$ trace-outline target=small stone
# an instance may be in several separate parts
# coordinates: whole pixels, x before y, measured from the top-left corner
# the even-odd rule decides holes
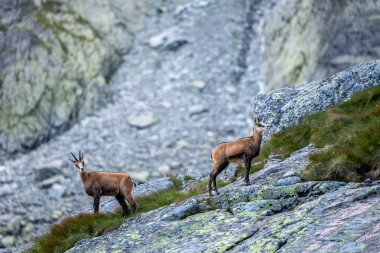
[[[183,164],[179,162],[174,160],[172,160],[168,162],[168,164],[171,170],[175,171],[175,170],[179,169],[182,165]]]
[[[165,174],[170,171],[170,167],[168,165],[164,164],[165,165],[160,165],[158,169],[158,171],[162,173],[163,174]]]
[[[13,180],[12,176],[12,172],[10,168],[6,166],[0,166],[0,183],[11,183]]]
[[[299,173],[295,171],[291,170],[287,171],[283,176],[283,178],[291,177],[296,176],[301,177]]]
[[[51,198],[58,199],[59,199],[64,195],[65,191],[65,187],[60,184],[55,184],[49,189],[48,194]]]
[[[153,48],[160,48],[168,50],[176,50],[180,47],[188,43],[188,40],[184,37],[182,35],[180,30],[176,27],[172,27],[150,38],[148,41],[149,46]]]
[[[368,179],[365,179],[364,183],[367,184],[371,184],[372,182],[371,178],[366,178]]]
[[[191,82],[188,84],[189,86],[197,89],[202,90],[204,89],[206,85],[204,81],[200,80],[196,80],[192,82]]]
[[[56,175],[58,176],[54,176],[43,181],[38,184],[39,187],[45,189],[49,188],[55,184],[60,182],[64,181],[64,177],[61,175]]]
[[[64,213],[60,210],[53,210],[51,214],[51,217],[55,220],[59,219],[63,214]]]
[[[300,177],[296,176],[291,176],[293,177],[282,178],[284,179],[279,179],[276,184],[276,185],[283,186],[292,185],[298,183],[302,181]]]
[[[225,87],[226,92],[230,94],[236,94],[237,93],[237,89],[233,86],[229,86]]]
[[[208,110],[208,109],[202,105],[198,104],[196,104],[189,107],[189,116],[191,116],[204,113],[209,111]]]
[[[268,159],[269,157],[269,160],[273,161],[271,160],[280,160],[281,159],[280,155],[269,155]]]
[[[146,113],[132,115],[127,118],[128,124],[139,129],[142,129],[150,127],[156,124],[159,120],[150,112],[144,112]]]
[[[7,231],[12,234],[16,235],[19,234],[19,233],[21,229],[21,221],[19,217],[12,217],[7,224]]]
[[[48,163],[46,163],[40,164],[34,167],[33,170],[35,176],[35,180],[38,182],[40,182],[57,175],[62,175],[62,173],[61,169],[64,165],[63,161],[61,160],[55,160]]]
[[[5,247],[5,248],[13,246],[15,243],[15,237],[13,236],[6,236],[2,238],[1,241],[1,245]]]
[[[131,171],[127,173],[132,177],[132,180],[135,180],[139,182],[146,182],[148,178],[150,175],[151,174],[147,171],[142,171],[138,172],[134,171]]]
[[[189,147],[191,145],[185,140],[180,140],[176,142],[176,147],[179,149],[181,149]]]
[[[14,193],[14,190],[17,189],[17,185],[16,183],[12,183],[10,184],[5,184],[0,186],[0,197],[3,196],[9,195]]]
[[[34,225],[31,223],[27,223],[23,229],[23,233],[28,234],[29,234],[33,231]]]

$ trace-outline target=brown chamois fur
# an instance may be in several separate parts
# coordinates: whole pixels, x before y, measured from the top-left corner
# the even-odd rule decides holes
[[[137,206],[135,201],[132,196],[132,188],[137,185],[132,181],[130,176],[126,173],[109,172],[93,171],[84,171],[84,162],[83,153],[79,150],[79,160],[71,153],[75,160],[71,160],[79,170],[81,179],[85,192],[90,196],[94,198],[93,206],[94,210],[94,213],[98,213],[99,209],[100,197],[103,196],[115,196],[115,197],[121,206],[123,211],[123,216],[129,215],[129,210],[125,198],[128,201],[132,209],[132,213],[134,213]]]
[[[211,154],[211,158],[213,161],[213,169],[210,174],[208,186],[209,195],[212,196],[212,186],[214,186],[215,192],[219,194],[216,183],[216,179],[217,175],[225,169],[230,163],[234,163],[238,164],[243,163],[245,164],[245,181],[246,185],[249,185],[249,176],[251,165],[252,159],[259,155],[261,142],[262,138],[262,133],[265,128],[265,124],[256,118],[255,121],[255,126],[251,136],[242,138],[234,141],[221,143],[213,150]]]

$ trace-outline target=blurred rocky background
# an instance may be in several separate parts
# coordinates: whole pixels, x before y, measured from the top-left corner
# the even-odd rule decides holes
[[[7,247],[29,241],[44,232],[51,223],[68,213],[91,206],[91,199],[85,196],[76,169],[68,162],[69,152],[84,151],[87,168],[91,170],[126,171],[139,183],[170,173],[203,173],[211,170],[210,153],[215,144],[249,134],[252,126],[252,97],[263,91],[321,78],[359,63],[378,58],[380,53],[380,1],[276,0],[154,0],[101,1],[57,0],[1,0],[0,11],[0,247]]]

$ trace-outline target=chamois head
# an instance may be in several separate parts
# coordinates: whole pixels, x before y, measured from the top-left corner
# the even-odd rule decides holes
[[[254,128],[253,130],[257,129],[256,130],[257,132],[262,133],[265,129],[266,126],[259,118],[255,118],[254,121]]]
[[[79,159],[76,158],[74,154],[70,152],[72,156],[73,156],[75,160],[70,159],[81,172],[85,171],[84,170],[85,163],[84,162],[83,154],[80,150],[79,152]]]

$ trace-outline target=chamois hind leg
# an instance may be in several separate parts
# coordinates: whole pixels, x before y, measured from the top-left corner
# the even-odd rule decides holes
[[[119,192],[115,197],[122,208],[123,211],[122,216],[127,216],[129,214],[129,210],[126,201],[125,203],[125,198],[122,193]]]
[[[245,156],[244,160],[245,164],[245,184],[248,185],[250,184],[249,180],[249,176],[251,167],[252,158],[249,156]]]
[[[134,198],[133,198],[131,193],[130,193],[126,195],[126,198],[129,203],[131,206],[132,210],[132,214],[134,214],[136,210],[137,206],[136,202],[135,202]]]
[[[132,181],[130,180],[123,180],[121,187],[120,188],[122,189],[120,189],[122,193],[127,200],[130,205],[131,205],[132,213],[135,213],[137,206],[137,205],[132,195],[132,189],[134,185]]]
[[[208,193],[210,196],[211,198],[212,194],[212,189],[214,182],[214,177],[215,179],[218,173],[218,168],[220,167],[218,161],[215,161],[214,159],[214,165],[210,174],[208,181]]]
[[[219,174],[229,165],[229,161],[228,163],[227,161],[223,163],[218,166],[215,177],[214,176],[213,181],[214,189],[217,195],[221,194],[218,191],[216,182],[216,178],[218,175]]]
[[[217,170],[217,166],[214,162],[214,166],[209,176],[208,188],[209,196],[212,196],[212,190],[213,180],[215,176],[216,178]]]

